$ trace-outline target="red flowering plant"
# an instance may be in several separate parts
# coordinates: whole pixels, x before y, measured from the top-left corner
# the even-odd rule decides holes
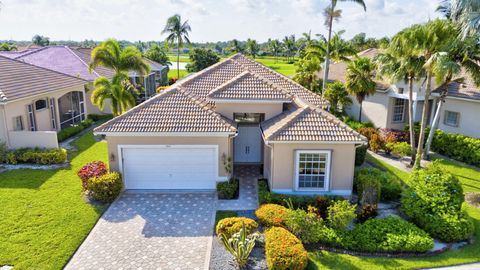
[[[98,177],[106,174],[107,172],[107,167],[105,163],[101,161],[94,161],[84,165],[77,173],[78,177],[79,176],[82,181],[82,185],[83,191],[87,189],[88,178],[89,179],[93,177]]]

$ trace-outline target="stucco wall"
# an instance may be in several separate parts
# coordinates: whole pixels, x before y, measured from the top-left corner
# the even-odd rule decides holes
[[[6,128],[5,115],[5,107],[2,105],[0,105],[0,142],[8,143],[7,140],[7,130],[4,128]]]
[[[479,118],[480,114],[480,102],[472,102],[463,100],[459,100],[447,98],[445,103],[443,104],[439,121],[439,128],[449,133],[460,133],[472,137],[480,138],[480,122]],[[444,124],[445,115],[445,111],[459,112],[460,114],[458,127],[454,127],[450,126]]]
[[[177,145],[218,145],[218,151],[219,157],[218,156],[219,176],[224,177],[228,176],[224,168],[222,155],[232,156],[230,151],[232,140],[227,137],[184,137],[180,136],[174,137],[148,136],[107,136],[109,161],[110,169],[114,171],[119,171],[118,159],[120,158],[118,151],[118,145],[170,145],[168,144]],[[112,161],[112,154],[116,157]]]
[[[272,144],[273,148],[271,186],[272,190],[294,191],[295,174],[295,150],[331,150],[331,170],[329,191],[334,193],[336,192],[344,194],[349,192],[351,193],[353,182],[354,168],[355,152],[355,148],[354,144]]]
[[[375,94],[366,98],[363,103],[362,107],[362,122],[372,122],[376,127],[383,128],[387,126],[389,100],[390,98],[386,93],[376,92]],[[347,114],[351,116],[353,119],[358,120],[359,110],[359,104],[355,97],[351,97],[352,101],[352,105],[346,109]]]
[[[33,132],[29,131],[9,131],[9,144],[10,148],[34,147],[47,148],[58,148],[57,134],[56,131],[37,131]]]
[[[263,153],[264,171],[263,173],[265,178],[270,179],[271,173],[271,148],[264,144],[263,145]]]
[[[91,100],[91,96],[93,92],[93,83],[89,83],[88,86],[88,91],[86,91],[85,96],[85,102],[88,114],[111,114],[110,101],[111,100],[105,100],[104,110],[102,111],[95,105],[92,104]]]
[[[281,113],[283,109],[283,103],[267,104],[255,104],[233,103],[223,103],[215,102],[215,111],[216,111],[226,117],[233,120],[233,113],[265,113],[265,120],[269,119]]]

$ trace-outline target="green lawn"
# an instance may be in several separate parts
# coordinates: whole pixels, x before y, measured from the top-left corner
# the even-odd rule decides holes
[[[296,72],[296,67],[294,64],[290,64],[286,61],[280,58],[278,59],[280,60],[276,60],[272,58],[256,58],[255,60],[260,63],[261,63],[270,68],[286,76],[293,76]]]
[[[172,66],[176,66],[177,58],[177,56],[175,55],[168,55],[169,60],[172,64]],[[187,63],[191,62],[190,59],[191,58],[180,57],[179,60],[179,62],[183,62]]]
[[[61,269],[75,251],[92,228],[104,210],[105,206],[94,207],[84,202],[81,191],[81,183],[75,172],[85,163],[95,160],[107,161],[107,143],[95,142],[90,131],[74,143],[80,151],[71,155],[71,166],[65,169],[51,170],[18,170],[0,173],[0,265],[13,265],[17,269]]]
[[[168,78],[177,78],[177,69],[170,69],[168,73]],[[190,73],[186,70],[180,70],[180,78],[184,77],[185,76]]]
[[[466,206],[467,213],[475,220],[476,227],[475,236],[477,240],[473,244],[459,250],[454,250],[445,252],[439,255],[422,258],[391,258],[354,256],[324,251],[310,252],[309,256],[311,260],[308,269],[312,270],[315,269],[413,269],[451,265],[475,262],[480,261],[480,209]],[[441,160],[442,167],[446,170],[451,172],[457,175],[462,183],[465,191],[480,191],[480,172],[459,163]],[[385,168],[402,179],[408,179],[408,173],[400,170],[368,155],[367,160]]]

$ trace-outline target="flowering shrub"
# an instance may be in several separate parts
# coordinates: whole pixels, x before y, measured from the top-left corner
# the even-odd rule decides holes
[[[117,172],[113,172],[111,173],[105,174],[101,176],[96,177],[92,177],[88,179],[87,188],[89,192],[89,196],[95,200],[103,202],[112,202],[119,195],[122,190],[123,186],[121,175]]]
[[[274,204],[265,204],[261,206],[255,211],[255,213],[259,221],[263,224],[268,227],[273,226],[284,226],[289,214],[289,210],[286,208],[282,206]]]
[[[238,233],[244,224],[247,234],[249,234],[258,228],[258,224],[253,220],[249,218],[241,217],[232,217],[228,218],[225,218],[219,221],[216,227],[216,235],[225,234],[227,238],[230,238],[233,234]]]
[[[82,186],[83,190],[87,190],[87,185],[88,179],[94,177],[98,177],[106,174],[107,172],[107,168],[104,162],[100,161],[94,161],[89,163],[88,163],[81,168],[77,173],[77,174],[80,178],[82,181]]]
[[[308,255],[300,240],[287,230],[280,227],[273,227],[266,230],[265,235],[265,250],[268,269],[279,270],[301,270],[306,268],[308,261]]]

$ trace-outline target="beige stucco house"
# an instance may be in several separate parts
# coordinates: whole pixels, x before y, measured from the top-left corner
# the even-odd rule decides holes
[[[122,172],[126,189],[149,190],[155,189],[184,190],[214,190],[217,181],[226,181],[230,176],[225,167],[225,160],[231,159],[234,165],[245,164],[254,164],[263,166],[263,174],[268,180],[271,189],[276,192],[302,194],[334,194],[347,196],[351,194],[354,170],[355,148],[367,142],[365,138],[324,110],[328,103],[320,97],[286,77],[240,54],[236,55],[184,79],[158,95],[135,107],[126,113],[96,128],[93,132],[107,136],[110,169]]]
[[[63,128],[79,122],[85,119],[87,114],[84,89],[87,81],[81,79],[5,57],[0,55],[0,141],[6,143],[8,148],[31,147],[44,147],[49,148],[58,147],[57,138],[57,132]]]

